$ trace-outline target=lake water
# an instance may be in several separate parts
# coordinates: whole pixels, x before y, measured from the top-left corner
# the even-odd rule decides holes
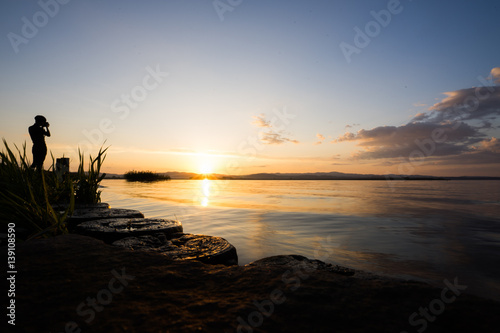
[[[186,233],[203,234],[224,237],[237,248],[240,266],[267,256],[282,254],[298,254],[336,264],[379,274],[427,281],[441,287],[445,278],[451,281],[456,277],[459,283],[468,285],[468,292],[500,300],[500,181],[400,181],[389,183],[385,181],[318,181],[188,180],[176,180],[152,183],[131,183],[124,180],[103,180],[102,201],[109,203],[112,207],[138,209],[148,217],[157,217],[181,220]]]

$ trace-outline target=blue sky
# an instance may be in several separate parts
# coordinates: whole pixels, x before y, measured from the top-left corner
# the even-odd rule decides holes
[[[204,1],[42,1],[3,2],[1,11],[0,86],[0,135],[11,143],[32,145],[26,130],[37,114],[45,115],[51,124],[52,137],[47,139],[48,146],[55,156],[69,156],[75,161],[78,147],[94,154],[104,141],[111,146],[105,166],[108,172],[123,172],[133,169],[192,171],[209,170],[224,173],[283,172],[317,172],[402,173],[444,175],[500,175],[499,138],[500,92],[495,69],[500,67],[499,6],[496,1],[263,1],[238,0]],[[455,104],[459,105],[480,86],[490,86],[477,106],[464,110],[458,118],[452,112]],[[430,141],[434,130],[446,131],[446,140]],[[358,49],[347,57],[341,46],[347,44]]]

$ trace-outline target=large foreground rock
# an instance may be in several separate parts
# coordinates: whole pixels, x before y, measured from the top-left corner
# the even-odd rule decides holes
[[[133,251],[109,245],[95,239],[78,235],[66,235],[44,240],[35,240],[17,245],[16,314],[16,329],[23,332],[81,332],[330,332],[414,332],[425,327],[425,332],[497,332],[500,303],[486,300],[464,294],[456,295],[450,290],[431,287],[421,283],[400,281],[372,276],[368,278],[356,272],[352,277],[337,273],[333,267],[297,256],[276,257],[244,266],[207,265],[196,261],[170,261],[158,253]],[[409,317],[414,314],[414,326],[409,325]],[[419,311],[426,311],[427,320]]]
[[[163,233],[155,233],[157,234],[134,237],[129,237],[113,242],[113,245],[127,248],[131,250],[140,251],[153,251],[164,255],[172,260],[197,260],[205,263],[212,264],[237,265],[238,261],[236,248],[226,240],[220,237],[178,233],[169,237]]]

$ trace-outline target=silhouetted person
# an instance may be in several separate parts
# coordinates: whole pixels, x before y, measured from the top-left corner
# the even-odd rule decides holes
[[[40,171],[43,169],[43,165],[47,152],[47,147],[45,141],[45,136],[50,137],[49,124],[44,116],[38,115],[35,118],[35,124],[29,127],[29,133],[33,143],[32,154],[33,152],[33,163],[30,167]]]

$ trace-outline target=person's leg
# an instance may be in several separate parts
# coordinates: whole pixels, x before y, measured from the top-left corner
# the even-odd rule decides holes
[[[43,164],[47,153],[47,149],[45,146],[39,147],[40,146],[35,147],[34,145],[33,150],[33,163],[31,167],[33,167],[38,171],[44,170],[43,169]]]
[[[34,145],[32,148],[33,161],[30,167],[31,168],[35,168],[36,170],[37,162],[37,149]]]

